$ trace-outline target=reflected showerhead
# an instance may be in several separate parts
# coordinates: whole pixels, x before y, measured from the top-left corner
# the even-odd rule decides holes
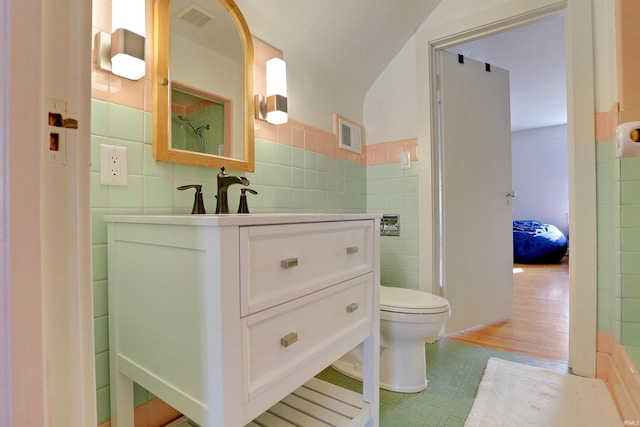
[[[179,114],[178,119],[187,123],[196,134],[198,133],[198,132],[195,127],[191,122],[191,121],[184,116]]]
[[[177,117],[178,119],[187,123],[198,137],[199,138],[200,146],[200,151],[204,152],[204,147],[205,143],[204,138],[202,134],[202,129],[208,130],[210,129],[210,125],[209,124],[205,124],[200,126],[196,128],[193,124],[189,119],[182,115],[178,115]]]

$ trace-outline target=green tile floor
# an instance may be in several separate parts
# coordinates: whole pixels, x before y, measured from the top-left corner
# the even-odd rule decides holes
[[[516,354],[478,347],[446,340],[442,340],[432,344],[426,344],[427,352],[427,375],[429,383],[427,389],[422,392],[406,394],[380,390],[380,427],[451,427],[462,426],[471,408],[488,359],[494,357],[530,365],[556,370],[564,373],[568,372],[567,363],[547,361]],[[324,380],[358,392],[362,392],[362,383],[347,377],[328,367],[317,376]]]

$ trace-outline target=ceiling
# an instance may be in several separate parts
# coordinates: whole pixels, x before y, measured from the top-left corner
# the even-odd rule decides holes
[[[281,50],[286,61],[294,61],[290,69],[303,70],[308,84],[336,85],[361,100],[377,78],[442,0],[235,0],[254,35]],[[563,16],[557,15],[505,32],[450,48],[449,50],[510,71],[512,131],[566,123],[566,82]]]
[[[322,76],[322,81],[348,88],[362,99],[375,80],[442,0],[236,0],[251,30],[252,34],[282,51],[285,60],[289,62],[290,57],[304,62],[303,67],[310,73]]]

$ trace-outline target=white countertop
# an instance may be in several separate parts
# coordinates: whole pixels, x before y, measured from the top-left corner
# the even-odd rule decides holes
[[[190,214],[178,215],[104,215],[105,222],[130,223],[161,224],[182,225],[213,226],[236,226],[282,224],[317,222],[346,221],[351,220],[368,220],[382,217],[382,214],[368,214],[364,213],[352,214],[335,214],[313,213],[302,214],[294,213],[289,214],[287,213],[281,214],[233,214],[217,215],[213,214],[197,215]]]

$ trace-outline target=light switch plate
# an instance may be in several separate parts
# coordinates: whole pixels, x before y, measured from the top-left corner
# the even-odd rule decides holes
[[[400,168],[403,169],[407,169],[411,168],[411,153],[410,151],[404,152],[404,151],[400,153]]]

